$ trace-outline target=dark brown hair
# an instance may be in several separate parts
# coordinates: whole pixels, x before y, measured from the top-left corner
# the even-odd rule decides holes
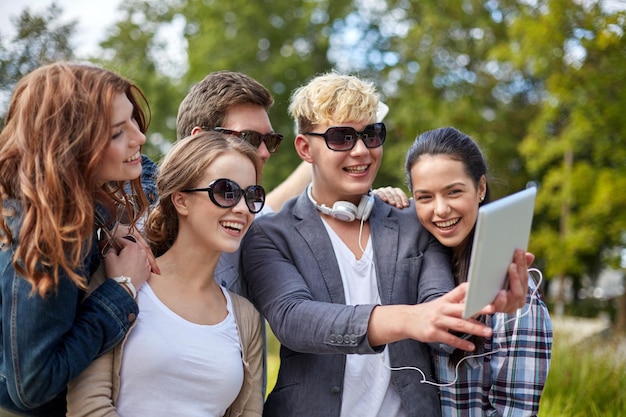
[[[242,73],[227,71],[217,71],[209,74],[201,81],[193,86],[190,91],[180,104],[177,119],[177,139],[181,139],[190,135],[195,127],[199,127],[206,131],[223,125],[226,114],[233,105],[250,104],[261,106],[267,111],[273,105],[274,101],[269,91],[262,85],[252,78]]]

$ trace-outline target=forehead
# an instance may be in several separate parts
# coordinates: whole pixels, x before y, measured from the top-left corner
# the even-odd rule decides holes
[[[410,172],[413,189],[432,189],[444,187],[457,182],[464,184],[473,184],[472,178],[467,174],[463,163],[446,155],[421,155],[414,165],[411,168]]]
[[[256,169],[253,163],[249,158],[242,154],[233,150],[229,150],[216,157],[207,170],[203,181],[206,182],[219,178],[228,178],[236,182],[243,187],[255,184],[256,180]]]
[[[368,120],[355,121],[351,120],[329,120],[321,123],[317,126],[330,127],[351,127],[359,131],[366,127],[368,125],[375,123],[375,122]]]
[[[246,130],[253,130],[264,134],[272,131],[272,127],[267,112],[263,106],[251,104],[238,104],[230,107],[227,111],[224,120],[223,127],[230,129],[239,131]]]
[[[113,98],[112,104],[112,108],[113,118],[123,117],[128,114],[132,114],[134,108],[132,103],[124,93],[120,92],[115,94]],[[113,120],[113,124],[117,122],[117,120]]]

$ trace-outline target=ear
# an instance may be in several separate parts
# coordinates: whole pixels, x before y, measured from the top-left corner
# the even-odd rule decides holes
[[[311,154],[311,146],[309,140],[311,139],[302,134],[298,134],[294,140],[294,146],[296,150],[301,159],[307,162],[311,163],[313,162],[313,158]]]
[[[179,215],[184,216],[188,216],[188,207],[187,194],[182,192],[173,192],[170,197],[171,201]]]
[[[192,129],[191,134],[192,135],[194,135],[198,133],[199,132],[203,131],[202,127],[196,126]]]
[[[480,179],[479,178],[478,191],[479,196],[485,196],[486,192],[487,183],[485,175],[482,175]]]

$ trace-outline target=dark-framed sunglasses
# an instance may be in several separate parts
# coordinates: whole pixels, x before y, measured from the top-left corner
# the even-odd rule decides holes
[[[354,147],[358,139],[361,138],[367,148],[374,148],[382,146],[386,137],[386,128],[383,122],[367,125],[360,133],[351,127],[343,126],[329,127],[324,133],[308,132],[303,134],[323,137],[328,148],[334,151],[349,151]]]
[[[236,136],[249,143],[253,146],[258,149],[262,142],[264,142],[270,154],[277,152],[284,135],[276,133],[261,134],[261,133],[251,130],[237,131],[221,127],[216,127],[212,130],[228,135]]]
[[[231,208],[238,204],[243,196],[248,209],[251,213],[255,214],[261,211],[265,203],[265,191],[263,187],[259,185],[253,185],[243,189],[235,182],[229,179],[223,178],[212,181],[207,188],[194,188],[181,190],[184,192],[207,192],[212,202],[220,208]]]
[[[131,235],[135,232],[131,221],[136,218],[138,210],[138,204],[134,195],[124,197],[122,202],[116,204],[116,214],[112,224],[106,221],[105,216],[96,209],[94,217],[96,228],[96,237],[102,258],[112,249],[118,254],[123,249],[117,239],[124,238],[136,242],[135,238]],[[129,226],[126,236],[118,236],[118,230],[121,224]]]

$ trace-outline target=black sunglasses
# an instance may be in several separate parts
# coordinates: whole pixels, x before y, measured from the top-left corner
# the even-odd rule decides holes
[[[207,188],[195,188],[182,190],[182,192],[207,192],[212,202],[219,207],[224,208],[231,208],[238,204],[243,195],[247,208],[251,213],[255,214],[261,211],[265,203],[265,191],[263,187],[259,185],[254,185],[243,189],[235,182],[229,179],[223,178],[212,181]]]
[[[131,235],[134,233],[134,228],[131,224],[132,220],[137,217],[138,208],[138,204],[134,195],[130,195],[123,198],[123,201],[116,204],[116,215],[113,225],[108,225],[104,215],[99,211],[95,209],[94,218],[96,229],[96,236],[102,257],[104,257],[111,248],[118,254],[123,249],[117,239],[123,238],[136,242],[135,238]],[[118,229],[121,224],[130,226],[127,231],[128,234],[124,236],[118,236]]]
[[[258,132],[250,130],[238,131],[233,130],[221,127],[216,127],[212,130],[228,135],[234,135],[247,142],[258,149],[262,142],[264,142],[270,154],[277,152],[284,135],[276,133],[262,134]]]
[[[328,148],[335,151],[349,151],[354,147],[358,139],[361,138],[367,148],[374,148],[379,147],[384,143],[386,136],[386,128],[384,124],[380,122],[365,126],[361,132],[357,132],[354,128],[345,126],[331,127],[327,129],[325,133],[307,132],[303,134],[323,137]]]

